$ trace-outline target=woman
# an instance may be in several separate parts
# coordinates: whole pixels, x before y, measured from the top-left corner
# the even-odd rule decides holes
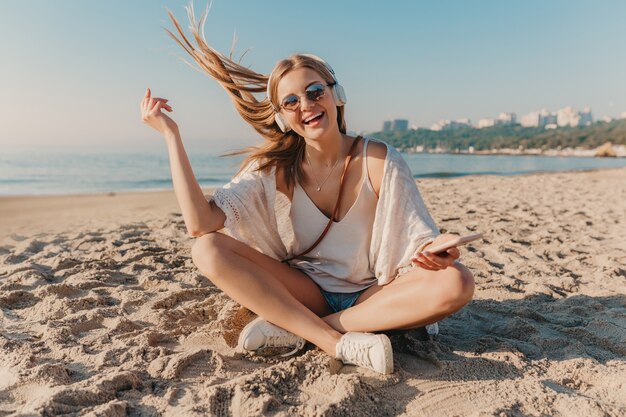
[[[152,97],[149,88],[140,104],[143,121],[166,137],[175,192],[189,234],[196,238],[191,254],[198,269],[231,298],[259,315],[240,334],[239,347],[250,352],[269,346],[301,348],[307,340],[347,364],[355,364],[383,373],[394,372],[391,344],[386,335],[372,333],[394,329],[411,329],[431,324],[461,309],[473,297],[474,283],[472,273],[458,261],[460,252],[456,247],[439,256],[427,252],[429,246],[450,240],[454,235],[440,234],[425,206],[409,170],[398,151],[384,143],[347,135],[344,117],[345,95],[329,65],[316,55],[294,55],[277,63],[269,77],[241,66],[209,47],[199,31],[206,14],[197,26],[192,8],[188,12],[197,48],[189,42],[172,13],[168,12],[182,39],[167,31],[194,59],[199,66],[226,89],[241,116],[265,138],[263,146],[252,148],[234,179],[211,196],[204,196],[193,174],[176,123],[161,110],[174,111],[164,98]],[[313,249],[303,253],[314,244],[327,225],[331,226]],[[257,99],[254,93],[267,93],[263,99]]]

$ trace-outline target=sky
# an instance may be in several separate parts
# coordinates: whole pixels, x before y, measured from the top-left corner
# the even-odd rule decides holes
[[[427,127],[441,119],[469,118],[472,122],[508,111],[521,116],[533,110],[591,106],[595,118],[617,116],[626,110],[626,1],[527,0],[523,2],[479,1],[293,1],[214,0],[204,28],[207,42],[226,54],[236,33],[238,52],[248,50],[242,64],[267,74],[278,60],[298,51],[318,54],[332,65],[348,96],[346,115],[349,131],[380,131],[384,119],[405,118],[412,125]],[[0,0],[0,148],[151,150],[165,149],[161,136],[141,122],[139,104],[148,86],[155,96],[169,98],[186,147],[218,153],[258,143],[261,138],[239,117],[225,92],[215,81],[186,64],[186,52],[167,35],[164,28],[175,31],[166,11],[171,10],[185,29],[189,26],[185,8],[191,1],[138,0],[134,1],[58,0]],[[192,1],[198,18],[209,2],[196,0]]]

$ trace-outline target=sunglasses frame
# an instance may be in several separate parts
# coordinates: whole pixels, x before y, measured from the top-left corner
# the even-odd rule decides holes
[[[304,95],[292,94],[288,95],[283,99],[279,105],[279,110],[282,109],[289,112],[293,112],[297,111],[300,107],[302,99],[302,96],[306,96],[308,100],[316,102],[320,100],[325,96],[326,92],[326,87],[332,87],[337,83],[325,84],[322,82],[317,82],[319,83],[314,83],[308,86],[305,90]],[[307,91],[309,88],[320,85],[324,87],[323,91],[321,95],[314,99],[309,98]],[[292,109],[283,106],[285,99],[292,96],[296,96],[298,100],[296,106]]]

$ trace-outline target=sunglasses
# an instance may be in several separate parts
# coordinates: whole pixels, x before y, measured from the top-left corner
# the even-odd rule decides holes
[[[317,102],[325,96],[326,88],[335,84],[330,84],[326,85],[321,83],[316,83],[307,87],[304,94],[309,101]],[[283,99],[280,104],[280,107],[288,111],[295,111],[299,108],[301,100],[299,95],[294,94],[290,94]]]

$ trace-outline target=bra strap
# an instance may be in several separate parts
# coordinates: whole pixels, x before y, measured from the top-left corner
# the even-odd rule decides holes
[[[340,179],[340,187],[336,203],[330,219],[325,228],[317,240],[306,250],[297,255],[291,257],[282,261],[282,262],[286,262],[292,260],[296,258],[304,255],[310,252],[320,243],[327,233],[338,215],[340,206],[341,198],[343,194],[344,186],[344,178],[351,160],[353,152],[356,147],[357,143],[362,139],[362,136],[358,136],[353,142],[348,153],[344,166],[343,172]]]

